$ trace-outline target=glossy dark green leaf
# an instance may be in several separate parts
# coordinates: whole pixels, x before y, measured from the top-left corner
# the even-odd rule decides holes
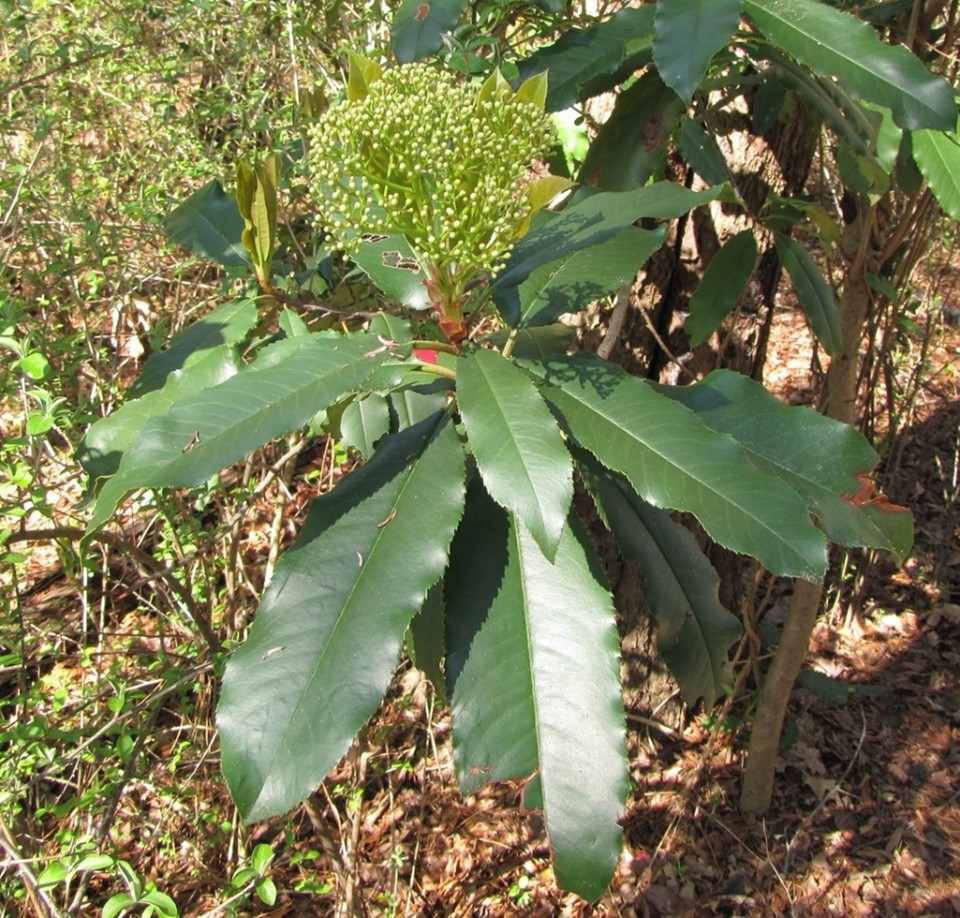
[[[227,662],[218,714],[223,771],[240,812],[247,822],[285,813],[310,793],[342,756],[363,724],[375,711],[390,682],[409,623],[446,566],[450,541],[462,513],[464,486],[464,454],[452,422],[444,412],[386,440],[369,463],[344,478],[333,491],[316,501],[296,545],[285,553],[264,596],[247,640]]]
[[[572,462],[556,422],[529,376],[495,350],[478,350],[461,355],[457,365],[457,402],[470,445],[488,493],[502,506],[515,513],[548,558],[554,556],[573,497]]]
[[[665,84],[670,87],[688,104],[701,81],[714,55],[728,44],[739,24],[742,0],[657,0],[655,14],[653,49],[654,62]]]
[[[616,821],[624,806],[627,790],[623,708],[620,696],[617,637],[611,597],[598,575],[599,565],[578,520],[564,530],[554,563],[549,562],[520,523],[510,521],[487,499],[487,505],[466,514],[453,548],[448,582],[459,586],[447,601],[449,653],[459,663],[452,696],[455,758],[462,788],[467,792],[490,780],[537,778],[558,884],[592,901],[600,896],[608,885],[621,852],[621,833]],[[499,570],[491,561],[503,560]]]
[[[842,335],[839,310],[833,291],[824,279],[818,267],[806,249],[788,236],[778,233],[775,240],[778,254],[796,290],[800,303],[810,322],[817,339],[831,356],[838,354],[842,348]]]
[[[639,561],[642,569],[641,592],[656,621],[658,648],[678,683],[685,702],[692,707],[702,697],[708,710],[718,697],[728,691],[732,683],[729,650],[742,631],[737,618],[720,603],[718,596],[719,578],[689,531],[673,521],[668,513],[644,502],[623,482],[617,483],[606,477],[597,477],[593,484],[624,557]]]
[[[87,531],[93,531],[109,519],[121,499],[132,489],[162,487],[194,487],[276,437],[289,433],[306,424],[316,413],[356,390],[367,376],[387,357],[375,335],[340,336],[327,333],[283,340],[263,350],[255,362],[217,386],[188,394],[172,404],[164,414],[148,418],[139,430],[137,438],[124,453],[116,474],[106,481],[98,497]]]
[[[225,266],[239,266],[249,264],[251,259],[241,243],[244,224],[235,198],[225,192],[218,181],[214,180],[205,185],[175,208],[163,221],[163,227],[172,240],[192,251]]]
[[[678,141],[680,152],[701,178],[710,184],[721,184],[729,178],[724,158],[714,138],[705,131],[697,121],[691,118],[684,118]]]
[[[517,243],[504,270],[494,282],[495,291],[502,291],[520,284],[537,268],[566,258],[573,253],[605,242],[641,218],[673,219],[696,207],[716,199],[724,192],[726,185],[695,192],[671,182],[662,182],[625,192],[600,192],[570,206],[554,218],[533,229]]]
[[[537,326],[553,323],[562,315],[581,311],[591,303],[619,288],[624,283],[633,279],[646,261],[662,244],[665,237],[665,229],[645,230],[630,226],[605,241],[589,248],[572,252],[562,258],[535,269],[519,288],[519,300],[522,305],[521,322],[523,326]]]
[[[568,29],[556,43],[538,51],[519,65],[521,80],[543,71],[549,71],[547,111],[558,111],[569,108],[578,102],[614,87],[630,74],[652,59],[652,44],[654,11],[649,5],[621,10],[604,22],[581,29]]]
[[[690,300],[689,315],[685,323],[685,329],[690,337],[691,345],[696,346],[704,342],[719,326],[725,317],[735,309],[753,272],[757,256],[756,241],[752,230],[744,230],[731,238],[716,254],[710,262]]]
[[[897,124],[906,129],[952,130],[956,124],[957,110],[952,87],[946,80],[930,73],[920,61],[903,46],[892,46],[883,44],[874,29],[854,16],[816,0],[744,0],[744,11],[767,38],[816,74],[834,78],[860,99],[890,108]]]
[[[165,349],[152,355],[147,361],[141,374],[130,390],[127,398],[137,398],[164,385],[169,375],[176,370],[183,369],[200,352],[223,345],[236,345],[243,341],[258,320],[258,308],[255,300],[244,297],[224,304],[198,320],[173,338]]]
[[[912,518],[910,513],[882,511],[881,507],[858,506],[851,499],[863,489],[858,476],[870,472],[879,460],[876,453],[858,431],[808,408],[784,405],[760,384],[732,371],[718,370],[693,386],[660,388],[664,394],[687,405],[712,429],[732,436],[747,450],[755,464],[770,469],[803,496],[831,540],[845,546],[879,548],[902,558],[912,545]]]
[[[915,132],[912,137],[913,159],[943,210],[955,220],[960,220],[960,123],[951,133],[925,130]]]
[[[415,255],[403,236],[391,235],[384,238],[361,243],[358,251],[352,254],[352,259],[370,279],[390,300],[412,309],[421,310],[429,307],[429,298],[425,285],[426,276],[419,265]]]
[[[608,468],[624,475],[643,500],[662,508],[692,512],[715,541],[733,550],[754,556],[775,573],[818,581],[823,575],[827,561],[825,540],[811,520],[805,500],[789,485],[767,470],[757,468],[734,438],[711,430],[691,411],[654,390],[647,382],[627,375],[614,365],[583,352],[571,357],[552,359],[543,365],[527,364],[530,370],[545,379],[544,397],[557,408],[572,437]]]
[[[357,450],[364,459],[368,459],[372,454],[378,441],[390,431],[390,408],[387,396],[375,393],[362,398],[353,400],[344,408],[339,425],[343,445]]]
[[[394,15],[392,31],[392,49],[398,62],[405,63],[416,61],[435,53],[441,49],[443,34],[454,31],[467,5],[466,0],[403,0]]]
[[[412,619],[407,637],[407,648],[412,662],[431,682],[439,698],[446,702],[446,690],[443,666],[445,654],[445,615],[442,579],[430,589],[421,608]]]
[[[579,174],[579,182],[609,191],[626,191],[643,186],[653,177],[662,177],[668,143],[686,106],[674,90],[665,85],[656,70],[650,69],[617,98],[613,111],[592,143]]]

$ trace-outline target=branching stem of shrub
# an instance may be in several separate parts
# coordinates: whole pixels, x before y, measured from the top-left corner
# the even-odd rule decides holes
[[[169,569],[147,552],[139,548],[123,537],[108,531],[100,531],[91,536],[92,540],[101,542],[126,553],[152,574],[160,576],[164,582],[180,599],[211,652],[219,652],[222,646],[207,617],[197,606],[189,590],[172,576]],[[77,541],[84,537],[85,531],[79,527],[55,526],[49,528],[34,530],[20,530],[9,536],[8,545],[21,542],[63,539]]]

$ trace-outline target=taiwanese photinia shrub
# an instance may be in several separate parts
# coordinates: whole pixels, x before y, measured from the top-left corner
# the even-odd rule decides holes
[[[277,192],[286,180],[279,157],[239,168],[236,199],[212,182],[171,214],[166,227],[175,239],[228,265],[249,266],[261,294],[229,302],[195,324],[149,361],[127,404],[91,428],[80,456],[97,489],[90,530],[106,524],[129,491],[198,486],[274,438],[321,423],[365,459],[313,505],[294,545],[281,557],[245,641],[227,661],[218,716],[224,773],[241,814],[250,821],[285,812],[314,790],[380,704],[404,646],[449,702],[453,717],[455,763],[463,791],[497,779],[526,780],[525,805],[543,809],[559,884],[590,899],[604,892],[621,850],[620,816],[628,791],[614,605],[589,534],[573,508],[574,489],[581,486],[626,556],[641,562],[645,600],[657,621],[660,647],[688,702],[712,703],[728,682],[728,650],[739,634],[738,622],[717,600],[717,577],[691,535],[668,512],[693,514],[712,539],[782,575],[819,580],[826,569],[828,541],[902,553],[910,543],[910,515],[858,498],[878,457],[858,432],[804,408],[786,407],[751,380],[721,370],[686,388],[654,385],[573,346],[572,333],[558,321],[629,280],[665,237],[665,222],[733,192],[722,182],[698,191],[643,179],[625,190],[574,189],[562,208],[543,207],[571,183],[532,169],[554,141],[544,110],[616,82],[630,55],[668,52],[678,24],[645,6],[601,31],[583,33],[526,69],[558,71],[556,98],[541,71],[513,90],[498,74],[473,87],[420,63],[388,69],[355,55],[345,95],[307,130],[309,200],[317,229],[313,247],[289,244],[277,229]],[[756,29],[789,34],[789,3],[750,2]],[[718,37],[696,44],[688,71],[663,74],[682,88],[700,80]],[[738,22],[722,2],[724,12],[721,47]],[[359,289],[366,292],[358,315],[343,311]],[[592,160],[609,170],[616,157],[601,151]],[[827,52],[807,42],[804,64]],[[870,90],[869,76],[857,65],[855,76]]]

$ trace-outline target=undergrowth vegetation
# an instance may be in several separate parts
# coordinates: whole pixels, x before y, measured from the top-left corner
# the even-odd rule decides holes
[[[866,24],[809,0],[718,2],[698,27],[695,0],[581,11],[551,0],[368,4],[159,0],[143,5],[11,1],[0,4],[0,351],[0,901],[13,914],[252,914],[280,903],[311,914],[415,914],[445,907],[444,867],[420,857],[427,833],[454,833],[455,787],[484,799],[488,781],[507,782],[511,804],[544,815],[509,878],[492,876],[482,902],[499,912],[531,906],[536,883],[600,900],[620,864],[631,768],[617,647],[628,628],[614,574],[625,563],[646,571],[636,590],[656,624],[659,654],[704,730],[735,722],[753,726],[743,810],[767,810],[785,710],[823,594],[843,596],[856,565],[909,553],[912,517],[883,493],[875,452],[853,423],[891,452],[920,387],[931,330],[911,284],[926,241],[960,211],[956,99],[930,50],[956,39],[956,19],[912,22],[914,55],[894,42],[907,11]],[[817,411],[782,404],[760,385],[780,275],[784,272],[824,361]],[[721,575],[736,584],[793,584],[792,607],[764,682],[757,622],[723,594]],[[750,143],[773,149],[799,124],[791,154],[805,163],[770,179],[760,197],[740,173]],[[669,261],[662,302],[610,357],[639,270],[651,290]],[[598,356],[578,348],[596,320],[606,331]],[[753,560],[738,568],[703,548],[709,541]],[[696,261],[692,287],[679,265]]]

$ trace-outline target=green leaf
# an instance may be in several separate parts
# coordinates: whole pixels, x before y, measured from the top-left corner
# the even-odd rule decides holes
[[[682,123],[678,144],[681,154],[699,175],[707,182],[714,185],[722,184],[729,179],[725,160],[714,138],[693,118],[685,118]]]
[[[659,391],[692,409],[710,429],[733,436],[749,453],[754,464],[769,469],[803,496],[831,540],[848,547],[869,547],[887,550],[902,560],[912,543],[912,519],[909,513],[881,511],[878,507],[857,506],[850,500],[863,487],[857,476],[871,471],[879,458],[866,440],[854,429],[806,407],[786,406],[757,382],[727,370],[717,370],[695,385],[680,387],[662,387]]]
[[[757,256],[757,246],[753,231],[748,229],[732,237],[716,254],[709,264],[690,301],[689,312],[685,325],[692,347],[701,344],[717,329],[723,320],[737,305],[753,272]]]
[[[519,301],[522,305],[520,321],[523,326],[538,326],[553,323],[562,315],[581,311],[590,303],[610,293],[634,277],[644,263],[662,244],[665,237],[665,229],[645,230],[630,226],[603,242],[588,249],[572,252],[562,258],[536,269],[519,287]]]
[[[738,27],[742,0],[657,0],[654,25],[653,58],[664,83],[671,88],[689,105],[714,55],[726,46]]]
[[[365,721],[374,713],[393,675],[407,626],[447,564],[448,546],[461,515],[464,493],[464,455],[454,426],[445,412],[385,440],[370,462],[345,477],[333,491],[317,500],[295,545],[284,554],[263,597],[248,639],[227,662],[218,714],[223,769],[234,799],[245,820],[252,821],[284,813],[310,793],[344,753]]]
[[[421,608],[412,619],[407,637],[407,646],[413,665],[420,670],[431,682],[440,699],[446,702],[446,690],[443,663],[445,652],[445,610],[443,590],[443,581],[433,586],[427,595]]]
[[[375,393],[360,399],[354,399],[345,408],[340,420],[340,432],[344,447],[356,449],[365,460],[371,456],[378,441],[390,431],[391,423],[389,403],[387,397]]]
[[[263,876],[274,859],[275,855],[272,848],[269,844],[261,843],[255,847],[251,857],[251,866],[258,876]]]
[[[621,10],[604,22],[582,29],[568,29],[557,42],[537,52],[519,64],[520,76],[525,79],[544,71],[549,71],[550,79],[546,105],[547,111],[562,111],[583,100],[613,87],[652,59],[652,46],[654,11],[648,5],[638,8]]]
[[[349,65],[347,91],[347,100],[352,102],[364,99],[367,95],[372,84],[381,78],[383,71],[379,64],[372,60],[351,50],[347,50]]]
[[[890,108],[897,125],[909,130],[927,129],[952,130],[956,122],[957,112],[952,89],[947,81],[930,73],[919,60],[904,47],[883,45],[874,29],[854,16],[816,0],[744,0],[744,10],[767,38],[817,74],[836,78],[852,93],[864,101]]]
[[[140,376],[131,388],[127,398],[139,397],[150,391],[161,387],[173,371],[185,368],[195,353],[223,345],[236,345],[243,341],[259,319],[256,300],[244,297],[229,302],[196,321],[172,339],[165,350],[154,354],[148,359]]]
[[[524,101],[532,104],[540,109],[544,109],[546,104],[548,85],[548,75],[545,70],[532,76],[521,84],[517,90],[516,95],[518,101]]]
[[[924,130],[915,132],[912,137],[913,159],[937,200],[945,212],[955,220],[960,220],[960,125],[951,133]]]
[[[430,307],[429,296],[425,285],[426,275],[422,270],[415,254],[402,235],[390,235],[376,241],[362,242],[357,251],[351,255],[354,262],[389,299],[403,306],[416,310],[424,310]]]
[[[817,339],[831,356],[837,355],[842,349],[842,335],[839,309],[832,290],[823,277],[818,267],[806,249],[790,237],[777,232],[775,239],[778,254],[796,290],[801,306],[808,317]]]
[[[157,890],[152,890],[147,892],[140,898],[139,902],[152,906],[156,909],[161,918],[178,918],[179,912],[176,904],[170,896]]]
[[[37,883],[40,889],[49,889],[64,882],[72,875],[72,871],[62,862],[56,861],[47,865],[37,877]]]
[[[654,390],[646,381],[631,377],[612,364],[585,353],[553,359],[541,365],[527,364],[530,370],[545,379],[544,397],[556,407],[572,437],[608,468],[624,475],[643,500],[662,508],[692,512],[715,541],[735,551],[751,555],[775,573],[818,581],[823,575],[827,558],[824,538],[811,521],[805,501],[789,485],[753,465],[744,450],[732,438],[709,429],[694,413]]]
[[[398,62],[407,63],[419,60],[440,50],[444,33],[453,32],[467,6],[466,0],[403,0],[394,17],[392,31],[392,49]]]
[[[263,350],[256,362],[219,385],[190,394],[171,405],[165,414],[147,418],[136,439],[123,454],[116,474],[102,486],[87,532],[93,532],[109,518],[126,493],[137,488],[172,487],[194,487],[267,442],[304,426],[316,413],[356,389],[386,356],[374,335],[342,336],[327,333],[281,341]]]
[[[74,867],[74,872],[85,871],[101,871],[112,870],[115,865],[115,859],[109,855],[103,854],[93,854],[80,859]]]
[[[546,825],[559,885],[589,900],[596,900],[608,885],[621,852],[621,833],[616,821],[622,811],[628,789],[618,662],[618,641],[610,593],[601,583],[596,559],[578,521],[572,518],[562,537],[554,563],[547,560],[523,526],[487,502],[468,511],[455,540],[448,579],[448,637],[451,655],[460,663],[452,695],[455,759],[462,789],[467,792],[488,781],[539,776]],[[498,571],[490,563],[496,557],[504,563]]]
[[[234,346],[222,345],[211,349],[198,351],[185,361],[184,366],[169,373],[162,388],[149,391],[141,397],[131,399],[89,428],[76,454],[78,460],[93,481],[116,474],[126,449],[137,441],[144,426],[152,419],[166,414],[174,404],[220,385],[240,372],[243,366]]]
[[[104,905],[101,912],[101,918],[117,918],[126,908],[136,905],[137,901],[127,892],[116,894],[108,899]]]
[[[729,650],[742,631],[736,617],[721,605],[718,596],[719,578],[689,531],[672,520],[667,512],[653,507],[641,500],[624,482],[615,483],[605,476],[598,476],[591,484],[600,498],[607,519],[625,558],[636,559],[642,566],[641,592],[657,623],[657,639],[660,652],[677,681],[686,704],[693,707],[701,696],[708,710],[717,698],[728,691],[732,683]]]
[[[579,182],[610,191],[625,191],[643,186],[651,177],[662,174],[669,140],[685,108],[684,103],[671,88],[667,87],[655,70],[648,70],[631,86],[618,96],[613,111],[594,140],[579,173]]]
[[[235,198],[225,192],[218,181],[213,180],[202,187],[174,209],[163,221],[163,227],[172,240],[192,251],[225,266],[250,265],[250,258],[241,241],[244,224]]]
[[[516,513],[548,559],[554,556],[573,497],[572,462],[556,422],[529,376],[494,350],[478,350],[461,355],[457,365],[457,402],[471,447],[488,493],[503,507]]]
[[[588,196],[521,238],[515,247],[504,270],[496,279],[493,286],[497,292],[521,284],[535,269],[606,241],[641,218],[672,219],[719,197],[727,186],[720,186],[694,192],[670,182],[663,182],[624,192],[600,192]]]

